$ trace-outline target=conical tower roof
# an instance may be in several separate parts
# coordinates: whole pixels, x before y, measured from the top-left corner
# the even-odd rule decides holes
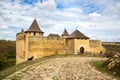
[[[64,36],[69,36],[68,32],[67,31],[65,27],[63,34],[61,35]]]
[[[23,30],[22,28],[21,33],[24,33],[24,29]]]
[[[35,18],[33,22],[27,31],[24,32],[36,32],[45,33],[42,31],[41,30],[36,20]]]
[[[76,29],[72,34],[71,32],[70,38],[79,38],[88,39],[90,38],[86,36],[78,30]]]

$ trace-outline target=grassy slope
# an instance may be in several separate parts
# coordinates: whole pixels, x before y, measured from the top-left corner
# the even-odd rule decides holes
[[[115,66],[115,69],[111,70],[107,70],[105,65],[105,61],[95,61],[90,64],[94,66],[95,66],[96,69],[104,73],[108,73],[108,75],[113,75],[111,76],[120,78],[120,72],[116,74],[112,74],[116,71],[119,71],[119,66],[120,66],[119,64],[116,68]],[[106,54],[110,57],[111,57],[116,53],[120,53],[120,45],[104,45],[104,46],[106,49]]]
[[[111,76],[114,77],[119,80],[120,77],[119,74],[114,75],[113,72],[115,71],[110,71],[106,69],[104,63],[106,62],[102,61],[94,61],[89,63],[91,64],[91,65],[95,67],[95,68],[103,73],[106,73]]]
[[[15,41],[14,41],[0,40],[0,71],[1,71],[11,66],[15,65],[15,53],[16,51],[15,48],[16,50],[15,46],[16,48],[15,44],[16,46]]]

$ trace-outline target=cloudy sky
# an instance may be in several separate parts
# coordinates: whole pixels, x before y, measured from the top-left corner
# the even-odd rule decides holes
[[[120,0],[0,0],[0,39],[16,40],[16,33],[20,32],[22,28],[25,30],[27,30],[31,24],[35,17],[41,29],[41,30],[45,32],[44,36],[45,35],[46,36],[51,33],[56,33],[60,35],[61,35],[65,27],[67,29],[70,34],[75,30],[76,30],[76,28],[86,35],[92,39],[106,41],[120,41]]]

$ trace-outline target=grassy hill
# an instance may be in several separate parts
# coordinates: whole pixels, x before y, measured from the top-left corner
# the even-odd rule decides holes
[[[15,65],[15,56],[16,54],[15,55],[16,50],[15,46],[16,47],[15,41],[5,40],[0,40],[0,71],[1,71],[11,66]]]
[[[109,56],[107,57],[112,57],[114,54],[119,53],[120,55],[120,45],[104,45],[104,46],[106,49],[106,54],[105,55]]]

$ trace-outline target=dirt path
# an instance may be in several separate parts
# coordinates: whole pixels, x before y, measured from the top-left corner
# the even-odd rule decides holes
[[[61,58],[57,58],[49,59],[45,61],[41,62],[43,63],[38,63],[31,66],[25,67],[24,69],[20,70],[13,74],[9,76],[5,79],[3,80],[117,80],[112,78],[111,77],[96,70],[89,64],[89,61],[96,60],[103,60],[103,58],[99,58],[87,57],[63,57]]]

